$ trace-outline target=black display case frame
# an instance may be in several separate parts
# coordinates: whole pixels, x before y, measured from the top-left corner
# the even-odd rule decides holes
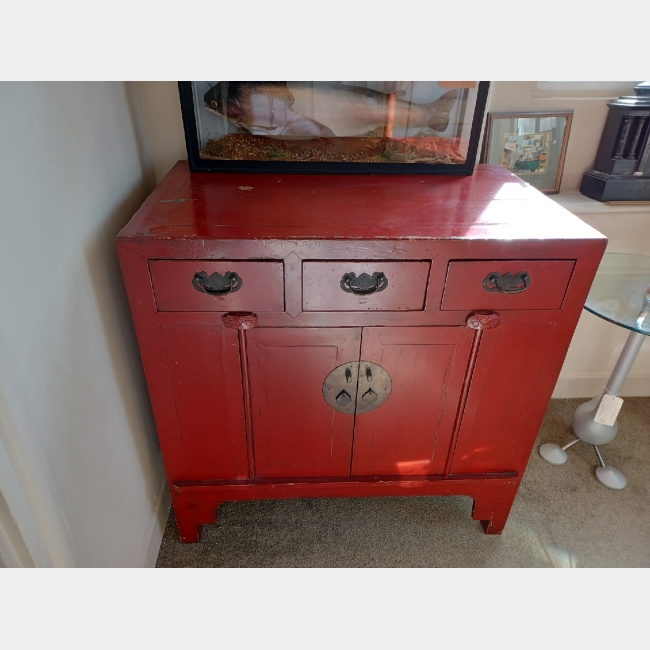
[[[479,81],[476,105],[470,135],[466,162],[461,164],[395,163],[376,163],[289,161],[213,160],[201,158],[200,153],[193,92],[191,81],[179,81],[178,84],[189,166],[192,172],[235,172],[329,174],[415,174],[423,175],[436,174],[471,175],[474,169],[478,152],[478,146],[484,120],[489,86],[489,81]]]

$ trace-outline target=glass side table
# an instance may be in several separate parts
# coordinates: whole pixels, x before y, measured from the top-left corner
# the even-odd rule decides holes
[[[562,465],[567,461],[566,449],[581,441],[594,445],[600,465],[595,471],[598,482],[612,489],[623,489],[627,482],[625,476],[618,470],[605,464],[598,446],[612,441],[618,432],[618,420],[609,425],[594,421],[604,395],[618,396],[642,345],[646,337],[650,335],[650,257],[624,254],[605,253],[585,305],[585,309],[598,316],[631,331],[603,392],[577,408],[573,418],[573,431],[577,438],[563,447],[549,443],[540,446],[540,454],[549,464]]]

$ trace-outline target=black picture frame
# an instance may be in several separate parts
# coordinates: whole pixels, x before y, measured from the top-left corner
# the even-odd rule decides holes
[[[438,174],[471,175],[475,166],[480,135],[482,130],[489,87],[489,81],[479,81],[477,99],[471,130],[467,158],[464,164],[387,163],[321,162],[227,160],[208,160],[200,157],[198,132],[196,122],[194,100],[191,81],[179,81],[178,85],[189,166],[191,172],[215,172],[325,174],[406,174],[425,175]]]

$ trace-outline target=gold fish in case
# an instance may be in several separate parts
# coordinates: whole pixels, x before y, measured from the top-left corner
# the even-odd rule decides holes
[[[179,82],[189,161],[192,171],[261,171],[317,173],[444,173],[470,174],[473,168],[487,94],[487,82],[458,82],[414,81],[405,82],[239,81]]]

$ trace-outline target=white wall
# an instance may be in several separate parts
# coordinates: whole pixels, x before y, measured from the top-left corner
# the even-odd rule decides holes
[[[1,83],[0,90],[0,487],[8,508],[0,509],[0,533],[4,532],[6,564],[8,535],[17,528],[36,566],[141,566],[155,562],[165,514],[164,474],[138,351],[113,242],[114,237],[155,185],[138,84],[103,83]],[[14,564],[28,564],[14,540]]]
[[[140,82],[140,87],[145,115],[147,131],[151,149],[156,181],[160,182],[177,161],[187,159],[181,109],[177,82]]]
[[[538,88],[538,81],[492,82],[487,110],[491,112],[508,111],[543,111],[572,109],[574,113],[560,193],[554,198],[609,238],[608,250],[614,252],[641,252],[650,250],[650,207],[622,208],[608,207],[577,194],[583,173],[592,167],[608,111],[607,102],[623,94],[633,94],[633,86],[620,86],[610,90],[566,88],[559,84],[554,87]],[[591,397],[602,388],[625,341],[626,331],[585,313],[581,318],[554,394],[555,397]],[[158,183],[178,159],[187,159],[176,82],[141,82],[147,128],[150,140],[156,176]],[[650,342],[642,350],[621,395],[650,395]]]

